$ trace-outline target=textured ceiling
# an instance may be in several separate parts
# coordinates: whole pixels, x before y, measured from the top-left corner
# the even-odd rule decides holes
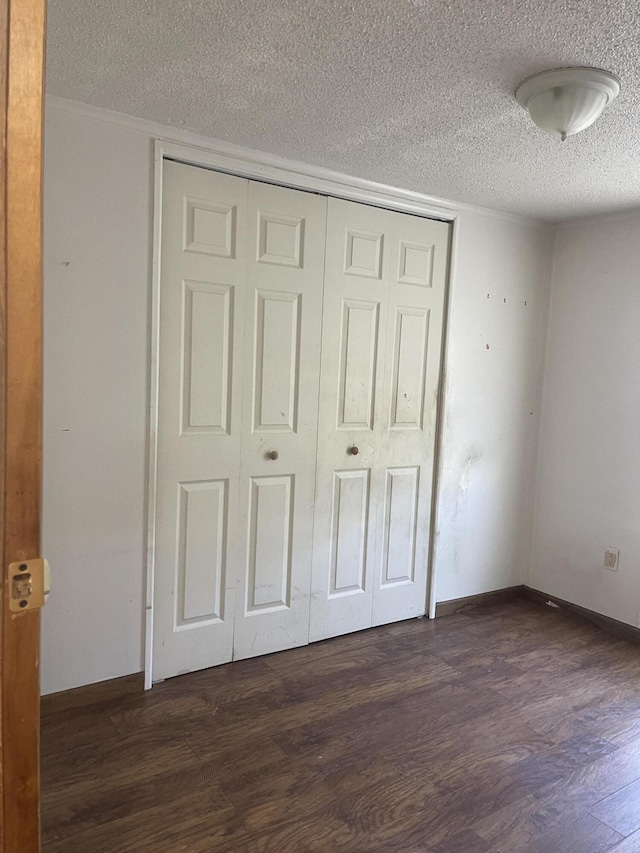
[[[552,219],[614,210],[640,205],[640,0],[297,0],[48,0],[47,90],[52,94],[111,109],[357,176],[452,199]],[[593,127],[563,144],[538,130],[512,96],[522,78],[550,67],[591,64],[612,71],[621,78],[622,92]]]

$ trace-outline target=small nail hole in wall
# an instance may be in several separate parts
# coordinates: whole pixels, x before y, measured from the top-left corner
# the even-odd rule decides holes
[[[504,302],[505,304],[507,300],[506,299],[505,297],[503,301],[504,301]]]

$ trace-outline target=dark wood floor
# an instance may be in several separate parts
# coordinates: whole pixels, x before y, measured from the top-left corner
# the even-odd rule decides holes
[[[483,853],[487,851],[585,853],[640,851],[640,648],[536,603],[519,601],[495,608],[478,609],[434,621],[415,620],[170,680],[149,692],[46,712],[43,721],[43,824],[45,853],[212,852],[301,853],[308,851]]]

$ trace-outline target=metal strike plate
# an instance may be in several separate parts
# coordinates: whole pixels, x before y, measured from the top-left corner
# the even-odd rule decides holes
[[[49,566],[46,560],[40,559],[19,561],[11,563],[9,567],[9,581],[8,586],[10,611],[18,613],[27,610],[32,610],[44,606],[49,590]]]

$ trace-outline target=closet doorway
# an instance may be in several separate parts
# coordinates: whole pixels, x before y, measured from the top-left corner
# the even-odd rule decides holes
[[[247,179],[167,160],[163,179],[159,324],[157,461],[154,553],[155,563],[153,675],[156,680],[242,658],[268,653],[425,613],[439,382],[451,226],[444,222]]]

